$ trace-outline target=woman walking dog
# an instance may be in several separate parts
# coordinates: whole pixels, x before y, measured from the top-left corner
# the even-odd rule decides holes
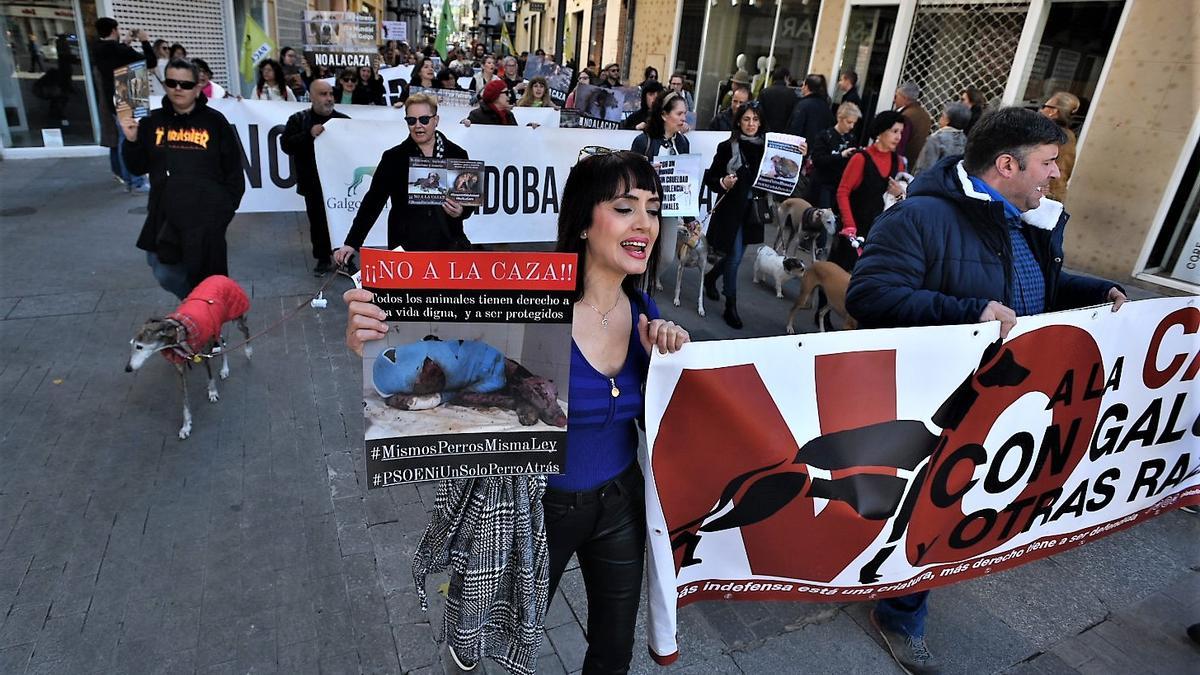
[[[575,293],[568,420],[568,453],[562,475],[526,477],[533,495],[546,485],[541,501],[529,516],[534,527],[543,521],[536,509],[543,508],[549,573],[537,582],[551,599],[571,555],[578,556],[588,600],[588,646],[583,667],[585,673],[626,673],[631,661],[644,564],[645,528],[643,480],[637,462],[637,418],[644,413],[643,393],[651,351],[675,352],[691,339],[686,330],[660,318],[654,302],[639,288],[655,274],[659,251],[661,185],[649,161],[639,153],[585,147],[585,155],[573,169],[563,190],[556,250],[577,254],[582,273]],[[383,311],[371,303],[371,292],[355,288],[344,295],[348,305],[347,344],[359,355],[366,341],[381,339],[387,330]],[[447,637],[456,660],[464,646],[456,646],[452,626]],[[454,480],[439,484],[439,506],[443,492],[455,490]],[[452,578],[451,595],[470,592]]]

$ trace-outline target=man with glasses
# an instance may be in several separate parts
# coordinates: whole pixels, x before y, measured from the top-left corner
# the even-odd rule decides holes
[[[349,116],[334,109],[335,101],[332,86],[323,80],[314,80],[310,89],[311,107],[293,114],[288,119],[281,139],[282,150],[294,158],[297,178],[296,190],[304,199],[309,223],[313,257],[317,260],[313,276],[323,276],[331,271],[331,255],[332,247],[325,210],[325,204],[315,159],[314,141],[323,133],[325,123],[334,118],[349,119]]]
[[[409,205],[409,163],[411,157],[425,157],[441,159],[469,159],[467,152],[436,130],[439,122],[437,99],[431,95],[421,93],[411,95],[405,102],[405,120],[409,128],[409,137],[402,143],[384,152],[372,176],[371,184],[359,207],[343,246],[334,252],[334,261],[343,266],[363,244],[386,203],[391,201],[388,223],[387,248],[392,249],[400,247],[407,251],[469,250],[471,243],[463,231],[463,221],[474,212],[447,196],[439,206]]]
[[[684,79],[683,75],[679,73],[675,73],[669,79],[667,88],[682,97],[686,104],[688,112],[691,113],[695,111],[695,103],[691,92],[684,89]]]
[[[600,76],[598,85],[606,88],[610,88],[622,86],[620,78],[620,66],[616,63],[611,63],[605,67]]]
[[[200,90],[197,67],[186,59],[169,62],[163,83],[167,94],[162,106],[140,121],[131,117],[120,122],[124,138],[123,157],[131,172],[149,175],[150,186],[147,218],[137,241],[137,247],[147,252],[147,261],[160,285],[181,299],[209,275],[228,275],[225,232],[237,209],[245,189],[240,146],[234,129],[221,113],[209,107]]]

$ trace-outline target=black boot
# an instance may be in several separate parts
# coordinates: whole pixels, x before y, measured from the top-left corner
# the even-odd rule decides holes
[[[703,280],[705,296],[710,300],[715,301],[719,300],[720,296],[716,285],[717,279],[721,276],[720,268],[714,268],[705,274]]]
[[[738,314],[737,310],[735,297],[730,296],[726,298],[726,302],[723,317],[726,323],[731,327],[735,329],[739,329],[743,328],[743,323]]]

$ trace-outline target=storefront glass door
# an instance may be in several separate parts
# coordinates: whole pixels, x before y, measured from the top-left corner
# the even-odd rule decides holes
[[[840,101],[842,94],[836,90],[836,81],[841,72],[852,71],[858,76],[857,89],[862,103],[860,108],[867,121],[873,116],[878,104],[899,11],[899,6],[866,6],[856,5],[851,8],[847,25],[847,31],[837,73],[831,74],[833,92],[836,101]],[[864,123],[860,128],[865,128],[870,125]]]

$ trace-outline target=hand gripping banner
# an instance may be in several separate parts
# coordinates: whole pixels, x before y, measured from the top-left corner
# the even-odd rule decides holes
[[[648,453],[641,459],[646,482],[650,559],[650,647],[662,659],[676,653],[675,609],[699,599],[777,599],[842,601],[903,595],[997,571],[1078,546],[1178,506],[1200,503],[1200,303],[1194,296],[1127,303],[1117,314],[1104,307],[1022,318],[1007,340],[1000,341],[997,324],[847,332],[692,344],[673,356],[653,357],[647,391]]]

